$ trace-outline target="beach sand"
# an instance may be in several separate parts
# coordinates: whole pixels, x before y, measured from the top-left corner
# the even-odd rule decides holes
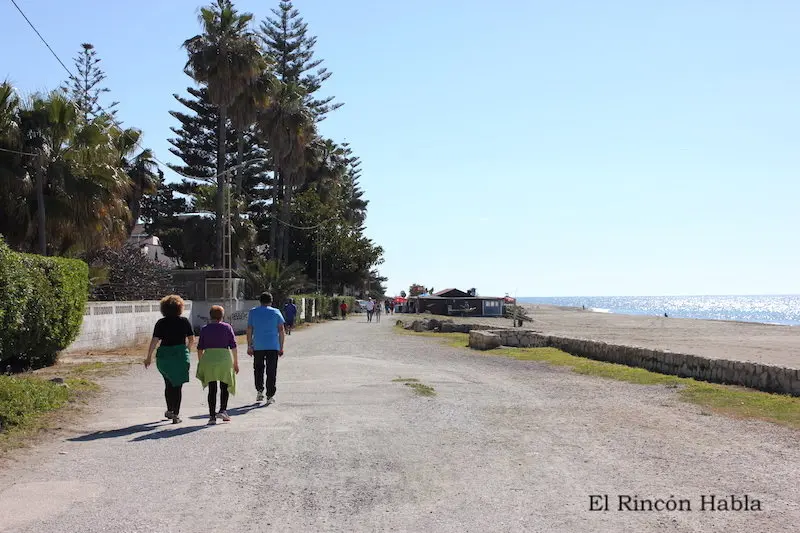
[[[535,322],[526,322],[524,328],[550,335],[601,341],[606,343],[641,347],[704,356],[710,358],[747,361],[800,369],[800,327],[741,322],[676,318],[600,313],[580,309],[543,305],[524,305]],[[455,318],[456,321],[507,327],[513,325],[510,319],[474,318]],[[397,318],[413,316],[397,314]]]

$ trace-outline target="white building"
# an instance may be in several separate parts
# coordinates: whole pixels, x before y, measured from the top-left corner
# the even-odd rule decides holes
[[[132,233],[128,240],[128,243],[138,247],[142,253],[151,259],[164,265],[170,268],[176,268],[180,266],[178,261],[169,257],[166,255],[158,237],[149,235],[145,232],[143,224],[136,224]]]

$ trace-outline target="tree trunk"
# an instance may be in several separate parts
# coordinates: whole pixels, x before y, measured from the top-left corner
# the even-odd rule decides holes
[[[278,203],[280,182],[279,178],[280,170],[276,159],[274,163],[273,176],[272,203],[270,207],[271,214],[270,221],[270,234],[269,257],[271,259],[278,259],[277,248],[278,223],[277,219],[278,213]]]
[[[235,191],[236,197],[239,197],[242,193],[244,173],[243,159],[244,155],[244,133],[243,129],[237,130],[237,165]]]
[[[226,106],[220,106],[219,111],[218,141],[217,162],[217,188],[215,200],[216,213],[216,227],[215,266],[220,269],[223,265],[223,226],[226,222],[224,219],[224,198],[226,177],[223,173],[225,169],[226,141],[227,126],[226,122]]]
[[[37,209],[38,241],[39,253],[42,255],[47,255],[46,213],[45,212],[44,189],[44,172],[43,163],[40,159],[40,163],[36,173],[36,187]]]
[[[289,254],[290,238],[292,230],[286,223],[291,223],[291,207],[292,193],[291,180],[286,180],[284,196],[282,204],[282,211],[281,220],[285,223],[281,224],[283,236],[281,243],[281,262],[284,264],[288,264],[289,260]]]

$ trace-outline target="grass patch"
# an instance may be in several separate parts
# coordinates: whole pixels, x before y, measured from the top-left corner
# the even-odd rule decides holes
[[[91,362],[78,364],[60,364],[28,373],[10,376],[0,375],[0,455],[13,449],[26,446],[35,441],[41,430],[57,428],[76,412],[75,408],[97,394],[102,388],[92,379],[119,374],[131,366],[126,363]],[[66,387],[49,380],[55,377],[62,378]]]
[[[423,396],[435,396],[436,393],[433,387],[425,384],[421,383],[419,379],[415,378],[405,378],[399,377],[392,380],[392,382],[397,383],[401,383],[410,388],[418,395]]]
[[[22,377],[0,376],[0,423],[4,432],[23,426],[43,413],[57,409],[65,405],[69,399],[69,389],[35,377]]]
[[[800,429],[800,398],[784,395],[768,393],[748,388],[710,383],[687,378],[653,372],[640,368],[600,361],[574,356],[553,348],[499,348],[483,352],[474,352],[489,356],[501,356],[526,361],[537,361],[570,368],[577,373],[643,385],[658,385],[677,389],[680,398],[684,401],[698,405],[710,411],[737,418],[762,420],[790,427],[796,429]],[[398,332],[419,336],[434,337],[453,347],[464,348],[468,342],[468,335],[455,333],[441,334],[430,332],[417,333],[398,328]]]
[[[437,395],[433,387],[420,383],[411,383],[407,382],[404,386],[410,387],[417,395],[430,397]]]

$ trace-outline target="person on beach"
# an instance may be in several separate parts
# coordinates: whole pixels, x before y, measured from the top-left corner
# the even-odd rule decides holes
[[[375,304],[375,314],[376,322],[380,324],[380,320],[382,312],[382,307],[380,302],[376,301]]]
[[[341,318],[344,320],[346,317],[348,308],[347,304],[343,301],[340,305]]]
[[[194,332],[188,319],[182,316],[184,308],[184,301],[180,296],[170,295],[160,300],[160,310],[163,317],[156,322],[153,334],[144,364],[145,368],[149,368],[153,360],[153,353],[157,346],[156,357],[156,366],[165,381],[165,397],[167,409],[164,416],[175,424],[182,422],[179,416],[182,398],[182,386],[189,381],[190,351],[194,342]]]
[[[254,367],[255,387],[257,391],[257,402],[264,401],[265,377],[266,372],[266,405],[274,403],[274,396],[276,392],[276,378],[278,358],[283,356],[285,339],[284,319],[280,311],[272,307],[273,299],[271,293],[265,292],[260,295],[260,306],[251,309],[248,315],[247,335],[248,355],[254,356]]]
[[[237,346],[234,331],[230,324],[222,322],[224,315],[224,308],[216,305],[211,307],[209,314],[211,321],[201,329],[197,348],[198,358],[198,364],[196,376],[201,382],[204,389],[208,386],[209,425],[215,425],[218,417],[228,423],[231,419],[227,412],[227,407],[230,394],[236,395],[236,375],[239,371]],[[216,399],[218,382],[220,391],[220,410],[216,412]]]
[[[283,314],[285,321],[285,327],[287,335],[291,335],[297,313],[297,308],[292,299],[290,297],[284,307]]]
[[[370,297],[366,304],[367,318],[368,322],[371,322],[375,307],[375,303],[373,299]]]

